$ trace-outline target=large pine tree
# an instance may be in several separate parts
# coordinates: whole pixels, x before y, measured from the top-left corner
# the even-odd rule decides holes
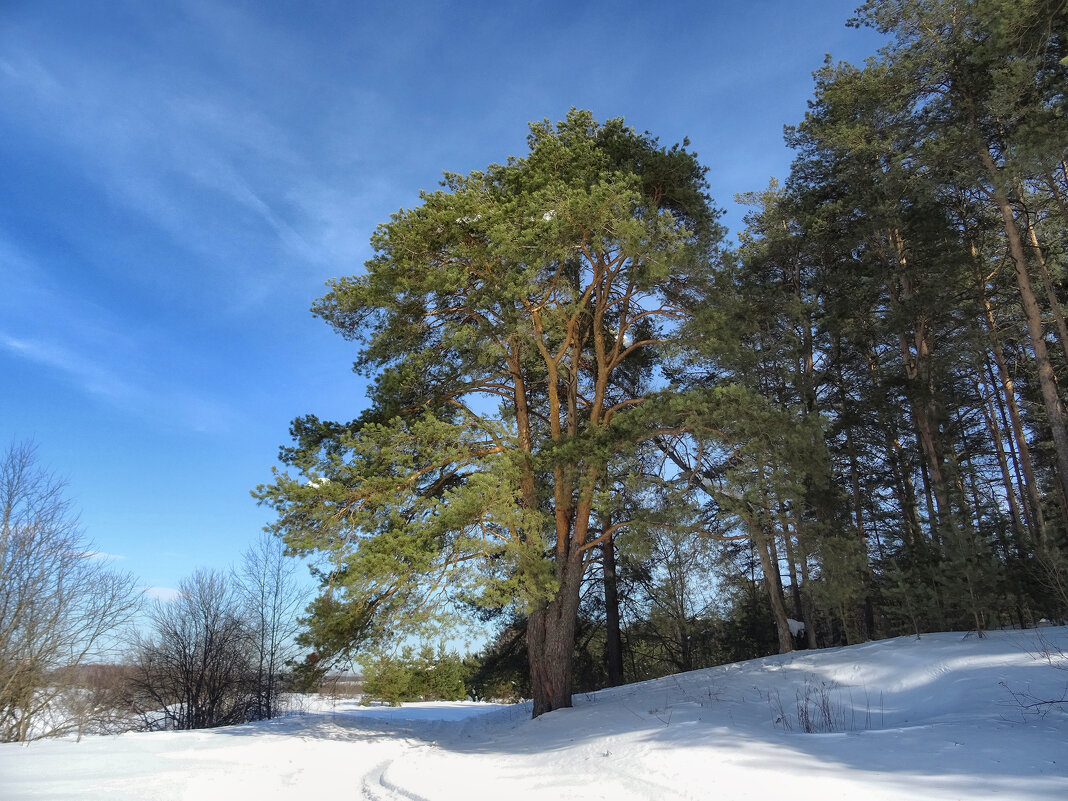
[[[613,486],[616,465],[655,435],[666,419],[649,407],[672,400],[656,390],[655,356],[677,338],[693,304],[703,298],[719,228],[705,191],[704,170],[684,145],[664,149],[649,134],[637,134],[618,119],[598,125],[587,112],[572,111],[564,122],[532,124],[528,155],[465,176],[447,175],[442,190],[423,194],[421,206],[395,214],[372,238],[376,255],[360,275],[335,280],[313,310],[341,334],[362,344],[356,366],[374,378],[370,407],[356,420],[341,425],[303,417],[294,423],[295,444],[282,457],[298,474],[280,473],[257,493],[280,514],[275,529],[296,553],[328,555],[321,596],[313,605],[309,641],[325,654],[341,653],[365,641],[396,634],[450,596],[490,607],[512,605],[528,617],[527,639],[535,715],[571,704],[571,662],[581,581],[603,544],[629,523],[598,488]]]

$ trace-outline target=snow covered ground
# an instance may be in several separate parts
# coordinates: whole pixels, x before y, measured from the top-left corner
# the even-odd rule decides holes
[[[529,707],[482,704],[415,704],[396,709],[340,703],[280,720],[210,731],[137,734],[0,746],[0,799],[108,799],[371,799],[375,801],[458,801],[540,799],[679,799],[829,801],[833,799],[998,799],[1064,801],[1068,796],[1068,703],[1026,708],[1037,700],[1062,699],[1068,688],[1068,627],[993,633],[984,639],[953,633],[875,642],[846,648],[793,654],[715,668],[578,697],[575,706],[529,721]]]

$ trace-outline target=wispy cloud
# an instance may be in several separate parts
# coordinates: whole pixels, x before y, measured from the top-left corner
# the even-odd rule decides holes
[[[85,554],[88,558],[100,561],[113,561],[124,560],[126,557],[122,555],[106,553],[107,552],[93,551],[87,551]]]
[[[226,45],[210,51],[213,59],[221,59],[225,82],[195,59],[198,41],[189,41],[192,53],[161,50],[153,54],[152,69],[130,68],[144,54],[122,48],[101,58],[101,52],[79,47],[51,47],[31,30],[2,40],[5,55],[0,64],[0,101],[38,138],[50,142],[111,200],[165,232],[176,246],[196,256],[198,281],[184,288],[202,287],[208,296],[244,306],[322,270],[322,265],[352,251],[352,243],[343,243],[339,223],[323,222],[324,209],[336,217],[339,206],[350,213],[381,198],[379,182],[356,183],[356,172],[343,169],[353,159],[313,123],[320,113],[312,93],[294,96],[307,88],[299,75],[313,55],[279,31],[235,10],[224,13],[195,2],[185,9],[203,34]],[[366,219],[349,217],[345,226],[363,249],[380,209]],[[288,65],[291,73],[280,87],[267,65]],[[324,207],[316,198],[357,198],[357,202]],[[273,89],[286,98],[283,106],[263,100]],[[294,109],[304,109],[307,119],[291,117]]]
[[[217,399],[215,387],[197,388],[186,379],[181,366],[199,362],[200,356],[184,345],[184,338],[158,328],[153,317],[143,320],[131,317],[119,298],[112,309],[88,299],[76,283],[65,281],[45,256],[34,257],[14,245],[11,238],[0,228],[0,272],[5,278],[5,291],[0,294],[0,353],[48,370],[99,401],[170,426],[208,432],[228,431],[241,417],[234,408]]]
[[[142,592],[146,597],[163,602],[171,602],[183,596],[182,593],[176,589],[165,587],[145,587]]]
[[[63,373],[89,393],[103,396],[112,399],[127,398],[137,393],[134,388],[102,366],[83,359],[68,351],[62,346],[57,344],[17,338],[0,330],[0,347],[19,357]]]
[[[157,385],[144,385],[133,383],[103,362],[98,361],[84,351],[76,351],[60,343],[17,337],[0,330],[0,349],[14,356],[55,371],[82,390],[111,404],[156,422],[161,420],[199,432],[216,432],[230,430],[237,418],[237,414],[219,402],[182,388]]]
[[[219,370],[222,357],[204,347],[232,350],[242,368],[264,358],[272,316],[281,307],[301,315],[329,276],[356,271],[369,253],[368,238],[375,225],[394,209],[395,185],[367,142],[383,137],[383,94],[354,80],[323,86],[321,54],[272,16],[193,0],[173,6],[174,35],[162,33],[156,14],[131,3],[111,10],[94,35],[77,36],[44,14],[27,13],[0,26],[0,118],[32,152],[47,152],[47,160],[83,197],[41,196],[46,212],[0,233],[0,270],[5,271],[5,297],[0,297],[0,353],[48,369],[102,402],[194,430],[225,431],[245,418],[243,401],[219,402],[233,373]],[[78,210],[84,207],[100,219],[82,220]]]

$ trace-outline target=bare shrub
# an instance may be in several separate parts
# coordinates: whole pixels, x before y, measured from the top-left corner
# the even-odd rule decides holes
[[[1010,687],[1003,681],[998,683],[1012,696],[1014,702],[1024,714],[1032,714],[1042,717],[1054,709],[1065,709],[1068,705],[1068,683],[1065,684],[1058,694],[1037,696],[1029,689],[1015,689]],[[1060,646],[1045,639],[1040,633],[1037,638],[1037,648],[1029,654],[1034,660],[1043,662],[1057,670],[1068,671],[1068,653]]]
[[[86,734],[115,734],[138,728],[139,721],[131,694],[133,674],[131,666],[116,664],[90,664],[79,667],[70,678],[70,683],[55,700],[53,708],[64,712],[73,725],[73,731],[79,739]]]
[[[340,699],[345,698],[355,698],[361,696],[364,691],[363,681],[361,677],[352,673],[330,673],[323,676],[317,684],[315,691],[322,695]]]
[[[832,680],[821,680],[814,676],[807,675],[803,686],[795,690],[794,716],[786,709],[778,690],[768,694],[768,702],[775,716],[775,723],[787,731],[797,730],[804,733],[828,733],[873,728],[874,721],[870,695],[865,688],[863,709],[860,709],[859,700],[854,698],[853,688],[844,688]],[[878,714],[882,725],[882,697],[880,693]],[[858,709],[863,719],[858,721]]]
[[[299,653],[294,639],[299,629],[298,614],[308,601],[310,594],[297,580],[296,573],[299,563],[286,556],[284,544],[274,536],[264,533],[245,553],[233,577],[242,606],[242,613],[253,641],[254,655],[254,709],[251,715],[256,719],[272,719],[280,711],[283,687],[289,665]]]
[[[155,603],[149,614],[149,632],[136,641],[133,658],[135,698],[145,726],[185,729],[205,728],[271,718],[282,711],[287,670],[296,652],[297,615],[309,595],[294,576],[299,563],[287,557],[282,542],[266,534],[247,550],[239,567],[227,573],[202,570],[181,582],[176,600]]]
[[[137,642],[135,657],[134,682],[139,712],[146,726],[185,729],[207,728],[244,722],[255,718],[256,703],[255,639],[243,615],[241,599],[222,574],[215,571],[201,570],[179,583],[180,594],[175,600],[155,603],[149,614],[151,631]]]
[[[58,699],[70,694],[79,668],[106,653],[115,643],[119,631],[137,612],[141,601],[132,576],[114,570],[93,552],[64,493],[66,484],[37,465],[34,445],[12,444],[0,462],[0,677],[0,741],[22,741],[66,734],[80,729],[78,714],[71,714]]]

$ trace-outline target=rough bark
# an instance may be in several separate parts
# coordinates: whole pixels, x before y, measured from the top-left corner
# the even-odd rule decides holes
[[[545,605],[532,611],[528,621],[528,659],[533,697],[533,716],[536,717],[547,712],[572,706],[572,661],[583,568],[581,559],[568,559],[558,572],[560,583],[555,596]]]
[[[606,612],[606,673],[609,687],[623,684],[623,667],[619,607],[614,540],[610,537],[602,545],[604,592]]]

